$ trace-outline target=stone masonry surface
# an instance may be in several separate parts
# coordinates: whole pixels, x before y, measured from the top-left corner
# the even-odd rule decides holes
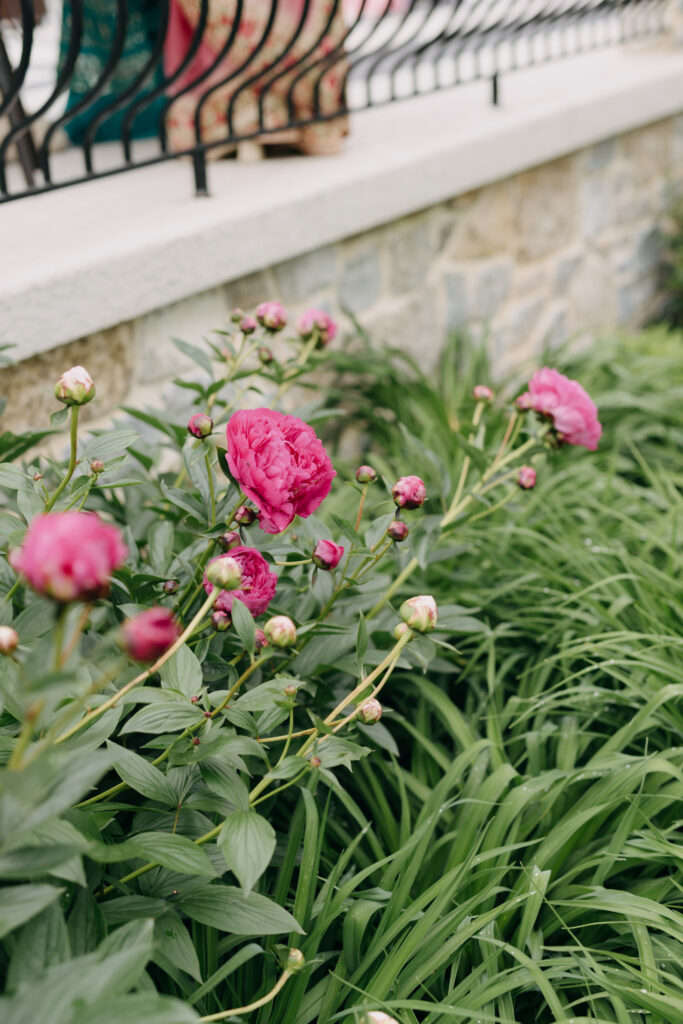
[[[571,338],[586,339],[604,327],[641,325],[655,311],[659,300],[657,228],[672,190],[683,180],[683,115],[639,129],[429,208],[412,215],[263,270],[142,317],[37,356],[2,371],[2,393],[9,398],[4,418],[15,430],[42,422],[55,407],[49,383],[71,364],[85,363],[94,377],[107,378],[107,396],[100,391],[99,414],[124,399],[161,403],[161,393],[173,376],[191,370],[187,359],[171,344],[172,336],[194,343],[225,325],[231,307],[249,308],[269,297],[284,302],[292,320],[308,305],[320,306],[344,319],[344,309],[358,317],[371,336],[418,355],[423,366],[433,366],[449,331],[466,331],[488,344],[499,375],[528,363],[545,349]]]

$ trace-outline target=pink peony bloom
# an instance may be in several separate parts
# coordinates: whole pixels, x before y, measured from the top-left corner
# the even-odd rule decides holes
[[[304,312],[298,321],[297,328],[299,335],[306,340],[312,336],[316,329],[318,332],[319,340],[322,345],[326,345],[334,339],[338,331],[338,326],[332,317],[324,310],[312,308]]]
[[[94,513],[72,511],[43,514],[34,519],[27,530],[22,547],[10,553],[10,562],[14,569],[23,575],[34,590],[62,602],[78,600],[92,600],[107,594],[111,575],[125,560],[127,551],[118,528],[105,523]]]
[[[257,308],[255,312],[257,321],[264,327],[272,331],[278,331],[282,329],[286,326],[287,320],[286,312],[280,303],[275,301],[262,302]]]
[[[536,472],[534,468],[529,466],[521,466],[518,471],[516,481],[519,487],[523,489],[533,489],[536,483]]]
[[[426,498],[426,488],[424,483],[419,477],[410,475],[399,479],[392,488],[392,497],[396,505],[400,508],[405,508],[409,510],[415,509],[423,505]]]
[[[344,547],[336,544],[329,540],[319,540],[315,546],[312,557],[315,565],[324,570],[328,571],[337,567],[344,553]]]
[[[240,411],[233,414],[227,426],[227,460],[231,473],[242,489],[260,510],[259,521],[261,529],[268,533],[278,533],[285,529],[297,515],[305,518],[314,512],[329,493],[335,473],[325,449],[311,427],[298,418],[265,408]]]
[[[558,439],[572,445],[584,446],[591,451],[595,451],[602,432],[602,427],[597,417],[597,408],[580,384],[568,378],[555,369],[545,367],[534,373],[529,384],[529,390],[517,399],[518,408],[530,408],[551,420]]]
[[[149,662],[155,661],[169,649],[179,636],[179,625],[172,612],[164,607],[153,607],[124,622],[122,629],[125,647],[130,656],[137,661]]]
[[[231,558],[239,564],[242,572],[242,580],[239,588],[219,593],[214,604],[216,610],[231,613],[234,598],[241,600],[254,616],[264,612],[275,594],[277,575],[271,572],[265,559],[258,550],[244,546],[239,546],[231,549],[229,554],[220,555],[210,561],[208,565],[221,559]],[[212,585],[205,574],[204,579],[204,588],[209,595]]]

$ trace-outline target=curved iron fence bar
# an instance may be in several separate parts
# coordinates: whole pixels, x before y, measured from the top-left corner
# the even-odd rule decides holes
[[[164,94],[168,87],[178,80],[189,66],[197,53],[208,19],[209,7],[209,0],[200,0],[201,6],[197,28],[187,52],[180,64],[172,74],[164,77],[162,82],[141,96],[130,108],[124,117],[122,127],[122,137],[124,141],[124,152],[128,162],[130,159],[130,143],[133,124],[139,113],[147,107],[158,97]],[[166,153],[166,138],[164,122],[160,118],[159,127],[159,140],[162,152]],[[162,0],[168,8],[170,0]]]
[[[232,128],[235,104],[239,96],[246,91],[248,87],[261,80],[264,72],[260,71],[256,74],[246,79],[231,96],[226,112],[229,137],[233,136]],[[284,59],[293,48],[307,18],[311,0],[304,0],[303,9],[296,30],[285,46],[273,61],[273,66],[276,67],[280,61]],[[259,130],[264,130],[262,107],[259,105]],[[277,13],[277,0],[273,0],[274,12]]]
[[[231,48],[237,35],[242,14],[243,0],[236,0],[237,6],[232,28],[225,43],[216,56],[213,62],[199,75],[169,97],[161,112],[161,119],[165,122],[168,112],[177,99],[191,91],[207,79],[218,67]],[[197,137],[199,139],[197,121],[195,117],[195,126]]]
[[[49,127],[46,133],[39,151],[39,160],[41,168],[47,182],[51,181],[51,173],[49,163],[49,149],[51,140],[56,131],[71,120],[80,112],[86,109],[102,92],[114,73],[124,47],[125,37],[128,21],[128,5],[127,0],[116,0],[118,16],[113,44],[107,61],[94,85],[89,89],[87,93]],[[87,165],[86,157],[86,172],[90,175],[91,169]]]
[[[19,97],[20,90],[25,80],[29,65],[32,47],[35,22],[32,0],[20,0],[23,26],[22,35],[22,50],[18,66],[11,74],[8,93],[0,103],[0,116],[9,113]]]
[[[348,27],[333,50],[320,60],[321,70],[315,83],[313,97],[313,107],[316,112],[320,112],[320,91],[324,77],[334,65],[348,59],[357,47],[347,50],[346,42],[362,20],[367,0],[361,0],[355,20]],[[288,108],[291,108],[291,97],[300,79],[306,76],[307,70],[303,69],[293,80],[287,99]],[[348,108],[346,103],[341,113],[348,113]],[[345,96],[343,87],[340,95]]]
[[[327,22],[314,43],[310,45],[308,50],[297,59],[290,67],[284,68],[271,77],[263,86],[259,99],[259,126],[264,127],[264,112],[263,105],[269,89],[277,80],[286,76],[295,68],[305,64],[308,59],[315,51],[325,37],[332,24],[335,16],[340,9],[342,0],[332,0],[332,6]],[[294,111],[292,92],[292,87],[287,92],[287,105],[291,121]],[[312,61],[308,67],[309,72],[320,61]],[[304,68],[301,78],[307,69]],[[298,38],[298,30],[295,38]],[[299,24],[299,29],[303,26]]]
[[[419,29],[419,33],[401,43],[400,47],[392,52],[399,55],[399,59],[388,72],[391,85],[391,95],[394,100],[398,98],[397,91],[396,77],[400,72],[401,68],[410,60],[412,60],[412,71],[414,82],[414,92],[417,93],[416,82],[416,76],[423,52],[427,52],[434,45],[435,39],[426,40],[421,46],[411,47],[412,44],[417,42],[418,36],[426,27],[430,18],[438,9],[438,0],[433,0],[432,6]],[[452,21],[457,13],[461,0],[456,0],[455,6],[448,20]]]
[[[247,69],[265,45],[274,23],[277,10],[277,0],[270,0],[271,4],[270,13],[263,33],[256,46],[249,54],[242,64],[209,88],[199,100],[195,114],[195,125],[198,145],[200,142],[201,112],[211,96],[217,91],[225,86]],[[227,135],[223,143],[230,141],[234,138],[232,134],[232,124],[228,113],[227,120]],[[206,148],[213,148],[211,145]]]
[[[88,170],[92,170],[92,156],[91,151],[94,143],[97,130],[101,123],[112,114],[123,107],[137,92],[161,59],[169,20],[169,2],[166,0],[162,5],[161,19],[159,24],[157,37],[152,48],[152,53],[148,60],[126,89],[114,98],[112,102],[101,109],[91,120],[84,134],[82,145],[84,150],[86,166]],[[126,161],[130,161],[130,135],[124,135],[122,130],[122,142]]]
[[[369,83],[373,76],[382,65],[387,56],[388,51],[390,51],[390,45],[400,33],[404,25],[406,24],[413,12],[413,4],[411,4],[404,13],[402,18],[400,18],[394,31],[378,50],[365,56],[368,61],[374,56],[378,57],[375,61],[369,65],[366,76]],[[380,21],[382,21],[390,15],[390,2],[387,5],[382,13]],[[356,66],[360,65],[364,61],[360,60]],[[375,105],[370,101],[369,106]]]
[[[47,111],[66,88],[72,75],[79,52],[83,29],[82,8],[82,0],[73,0],[71,28],[66,59],[59,72],[55,86],[53,90],[43,104],[20,124],[11,129],[0,145],[0,192],[7,192],[6,171],[6,161],[8,148],[15,140],[19,140],[42,115]]]

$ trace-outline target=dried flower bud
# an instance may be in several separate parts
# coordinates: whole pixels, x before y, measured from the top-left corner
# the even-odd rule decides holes
[[[255,630],[255,637],[254,646],[256,651],[263,649],[269,645],[268,639],[265,633],[261,628],[257,627]]]
[[[282,329],[286,326],[287,320],[286,314],[284,309],[280,303],[275,301],[260,303],[256,310],[256,318],[261,325],[267,329],[274,332]]]
[[[255,332],[258,326],[258,324],[255,318],[251,316],[243,316],[239,322],[240,329],[244,335],[249,335]]]
[[[236,531],[228,531],[217,538],[217,542],[220,548],[225,552],[226,552],[241,544],[241,539],[239,533]]]
[[[321,763],[321,759],[317,756],[313,756],[309,759],[309,763],[312,767],[316,768],[320,767]]]
[[[224,590],[234,590],[238,588],[242,582],[242,570],[239,562],[228,554],[223,554],[213,559],[208,563],[206,571],[206,576],[210,583]]]
[[[435,628],[438,620],[437,604],[431,595],[419,595],[404,601],[399,610],[399,614],[403,622],[407,624],[411,629],[421,633],[429,632]]]
[[[13,653],[16,649],[19,643],[19,636],[15,629],[9,626],[0,626],[0,654],[8,655]]]
[[[174,594],[178,591],[179,587],[178,580],[171,579],[164,582],[162,589],[165,594],[170,596]]]
[[[294,948],[290,948],[288,954],[286,962],[286,969],[292,973],[297,973],[303,969],[306,963],[303,953],[298,949]]]
[[[273,353],[269,348],[265,346],[261,346],[258,350],[258,357],[260,362],[264,365],[268,365],[274,361],[274,357]]]
[[[399,479],[392,488],[392,497],[396,505],[400,508],[405,508],[409,510],[415,509],[422,506],[426,498],[426,488],[424,483],[419,477],[410,475]]]
[[[376,724],[381,719],[383,710],[380,702],[376,698],[371,698],[362,704],[358,712],[358,718],[363,724],[370,725]]]
[[[103,472],[105,467],[103,461],[96,459],[90,463],[90,469],[93,474],[98,475]]]
[[[190,697],[190,703],[194,705],[198,704],[200,700],[200,696],[198,695],[194,695]]]
[[[242,525],[251,525],[255,520],[256,516],[256,512],[245,505],[241,505],[234,514],[234,518],[236,522]]]
[[[265,623],[264,632],[267,639],[274,646],[283,648],[292,646],[296,643],[297,635],[295,623],[288,617],[281,614],[270,619]]]
[[[405,523],[400,520],[393,520],[389,525],[386,532],[391,539],[397,542],[402,542],[409,536],[409,529]]]
[[[410,632],[410,627],[406,623],[401,621],[402,622],[397,623],[392,632],[394,639],[399,640],[405,633]]]
[[[37,473],[33,474],[32,479],[37,482],[43,479],[43,474],[36,472]]]
[[[535,469],[532,467],[524,465],[520,467],[518,471],[516,481],[519,487],[523,489],[531,489],[535,487],[537,477]]]
[[[371,483],[377,481],[377,472],[371,467],[366,465],[362,465],[356,470],[355,477],[357,482],[362,483]]]
[[[289,697],[295,696],[297,691],[295,686],[289,683],[284,689],[284,694]]]
[[[315,546],[312,557],[314,564],[321,569],[326,571],[330,571],[337,567],[344,553],[344,547],[336,544],[329,540],[319,540]]]
[[[494,397],[494,391],[487,385],[475,385],[473,389],[473,397],[478,401],[492,401]]]
[[[214,630],[221,632],[226,631],[231,624],[231,616],[227,613],[218,609],[211,614],[211,623]]]
[[[87,370],[81,366],[76,366],[62,374],[55,386],[54,393],[56,398],[68,406],[75,405],[80,406],[86,404],[94,398],[96,393],[95,385]]]
[[[213,429],[214,424],[212,419],[207,413],[195,413],[189,420],[187,426],[188,432],[196,438],[203,439],[209,436]]]
[[[192,745],[195,746],[199,746],[201,741],[200,741],[199,737],[194,736],[192,740]]]

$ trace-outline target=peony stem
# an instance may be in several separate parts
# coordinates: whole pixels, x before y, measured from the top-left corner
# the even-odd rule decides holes
[[[257,1009],[271,1002],[283,988],[287,981],[292,975],[291,971],[286,969],[276,984],[267,994],[255,1001],[242,1007],[238,1007],[201,1017],[200,1020],[207,1023],[226,1019],[233,1016],[242,1015]]]
[[[363,486],[360,499],[355,526],[356,533],[358,532],[362,518],[364,507],[369,486],[369,483],[365,483]]]
[[[55,504],[57,500],[70,480],[75,470],[77,463],[77,443],[78,429],[79,405],[71,405],[70,438],[70,455],[67,473],[46,505],[44,511],[49,512]]]
[[[417,558],[413,557],[399,574],[384,594],[376,603],[366,616],[366,619],[371,619],[375,617],[384,606],[393,596],[410,576],[417,567],[419,563]]]
[[[451,507],[457,505],[465,485],[471,462],[470,456],[465,454],[460,476],[452,502]],[[484,407],[486,403],[480,400],[476,405],[473,417],[473,427],[477,428],[481,419]],[[469,435],[469,442],[472,443],[474,439],[474,431]]]
[[[55,740],[55,744],[59,744],[65,741],[107,710],[115,706],[123,696],[156,672],[170,659],[185,642],[204,615],[212,606],[219,591],[218,587],[212,587],[212,591],[193,619],[182,633],[172,645],[155,663],[124,686],[101,705],[89,712],[70,729],[63,733]]]
[[[215,526],[216,516],[216,503],[214,485],[213,471],[208,451],[205,456],[205,460],[207,471],[209,487],[210,497],[211,519],[210,522],[211,527]]]
[[[93,608],[93,604],[86,604],[82,610],[71,637],[69,641],[59,657],[56,667],[61,667],[66,663],[73,652],[84,629],[87,623]]]

